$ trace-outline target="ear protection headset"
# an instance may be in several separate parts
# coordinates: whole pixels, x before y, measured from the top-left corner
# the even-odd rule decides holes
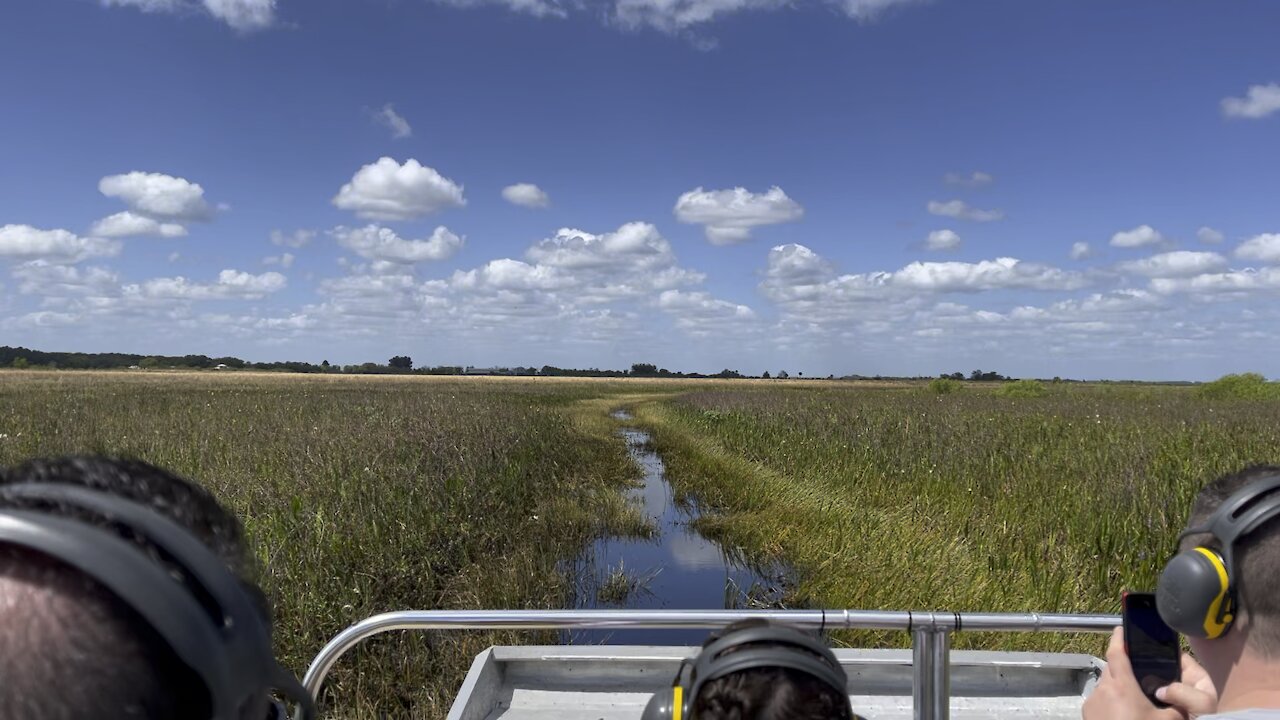
[[[658,692],[648,701],[641,720],[694,720],[691,712],[694,702],[703,686],[710,681],[744,670],[780,667],[805,673],[822,681],[842,696],[846,695],[847,677],[831,650],[817,639],[795,629],[772,625],[763,625],[743,628],[731,632],[705,646],[696,658],[683,660],[672,687]],[[758,644],[762,647],[749,647]]]
[[[1209,533],[1221,543],[1221,552],[1202,546],[1177,554],[1168,562],[1159,579],[1157,587],[1157,610],[1167,625],[1188,636],[1213,639],[1223,636],[1233,623],[1238,605],[1238,570],[1233,559],[1235,542],[1280,514],[1280,474],[1255,481],[1232,495],[1200,526],[1187,529],[1178,538],[1179,544],[1188,535]]]
[[[309,720],[315,716],[312,699],[296,679],[276,662],[271,647],[269,626],[239,580],[203,543],[181,526],[141,504],[81,486],[47,483],[31,483],[0,487],[0,497],[22,500],[22,509],[0,508],[0,544],[18,545],[56,559],[97,581],[138,613],[162,637],[177,657],[199,677],[207,689],[213,711],[210,720],[261,720],[244,716],[247,710],[275,690],[285,694],[298,705],[297,718]],[[157,562],[145,550],[111,530],[39,509],[40,504],[68,507],[118,525],[149,543],[169,567]],[[284,707],[272,700],[275,717],[283,719]]]

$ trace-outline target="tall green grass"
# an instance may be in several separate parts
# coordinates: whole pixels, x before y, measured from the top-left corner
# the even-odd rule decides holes
[[[610,424],[575,412],[580,401],[609,392],[609,385],[470,381],[142,374],[0,372],[0,465],[62,453],[97,452],[135,456],[199,480],[243,519],[276,612],[276,646],[286,665],[300,674],[325,642],[349,623],[379,612],[412,608],[563,608],[573,584],[558,564],[601,534],[642,532],[642,521],[622,500],[636,473]],[[490,643],[530,641],[530,634],[414,636],[392,633],[340,660],[324,696],[335,717],[439,717],[447,710],[471,657]]]
[[[1121,590],[1152,588],[1200,485],[1208,479],[1251,462],[1280,461],[1280,402],[1212,402],[1191,389],[1061,389],[1031,400],[990,392],[934,395],[902,390],[832,386],[828,388],[694,392],[667,403],[639,406],[636,414],[653,435],[676,490],[722,512],[703,522],[703,530],[757,552],[783,557],[798,567],[802,580],[793,600],[828,607],[1016,611],[1117,612]],[[959,646],[1099,651],[1096,639],[1076,636],[965,636]],[[858,634],[847,640],[876,643],[905,640]]]

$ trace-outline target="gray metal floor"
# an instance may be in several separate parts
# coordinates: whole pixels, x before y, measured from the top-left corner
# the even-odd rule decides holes
[[[653,691],[669,685],[681,658],[695,654],[694,647],[589,646],[499,646],[477,655],[447,720],[549,720],[553,718],[578,718],[596,720],[637,720]],[[952,651],[951,656],[951,717],[960,720],[997,717],[1078,718],[1082,699],[1091,691],[1103,662],[1088,655],[1071,654]],[[855,710],[870,720],[912,718],[911,651],[842,649],[834,651],[849,677],[848,689]]]

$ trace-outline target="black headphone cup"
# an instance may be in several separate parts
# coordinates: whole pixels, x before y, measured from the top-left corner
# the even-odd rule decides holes
[[[671,720],[674,716],[675,693],[672,688],[664,688],[655,693],[647,703],[641,716],[641,720]]]

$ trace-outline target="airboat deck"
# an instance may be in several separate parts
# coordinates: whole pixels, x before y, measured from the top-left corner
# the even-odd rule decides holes
[[[848,675],[847,688],[855,711],[871,720],[931,720],[993,718],[1078,718],[1082,700],[1091,692],[1105,663],[1095,657],[1078,654],[1013,652],[950,651],[950,634],[960,631],[1106,633],[1121,622],[1119,616],[1024,613],[969,613],[851,610],[438,610],[392,612],[364,619],[335,636],[313,660],[303,683],[316,698],[327,674],[345,652],[369,637],[392,630],[528,629],[533,630],[714,629],[746,618],[763,618],[812,631],[855,629],[909,632],[912,642],[911,650],[836,649],[835,653]],[[591,720],[638,720],[650,694],[671,683],[682,658],[694,656],[697,647],[620,645],[494,646],[477,655],[454,701],[448,720],[549,720],[556,718]]]
[[[599,720],[638,720],[651,694],[671,683],[681,659],[696,654],[697,647],[587,646],[500,646],[488,648],[476,658],[448,716],[448,720],[550,720],[568,718]],[[1088,655],[1036,653],[953,651],[950,655],[950,717],[961,720],[1015,717],[1079,719],[1082,700],[1091,691],[1103,663]],[[854,710],[870,720],[914,718],[912,652],[908,650],[872,650],[836,649],[835,654],[848,675],[848,691]]]

